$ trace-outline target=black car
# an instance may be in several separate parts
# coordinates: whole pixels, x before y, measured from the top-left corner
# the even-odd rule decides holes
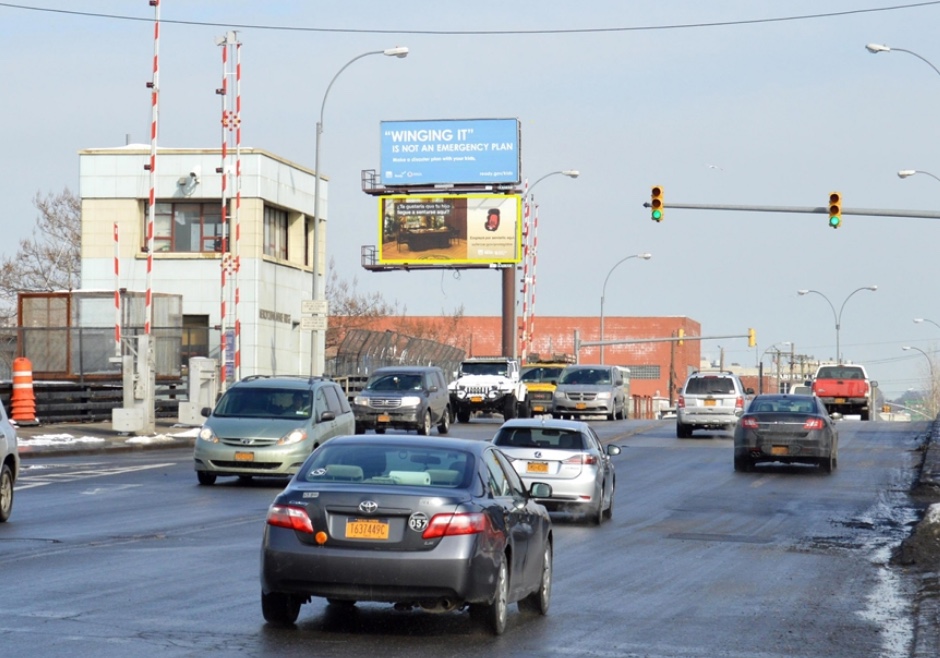
[[[380,434],[391,428],[407,430],[416,430],[418,434],[429,435],[434,425],[440,434],[448,433],[453,413],[450,404],[450,397],[443,371],[439,367],[427,366],[391,366],[377,369],[372,374],[363,390],[354,397],[352,406],[355,416],[355,432],[360,435],[370,428]]]
[[[814,395],[801,395],[769,394],[756,396],[749,405],[745,413],[736,424],[734,434],[734,467],[736,471],[749,471],[754,464],[762,462],[801,463],[816,464],[829,474],[838,466],[838,432],[833,421],[840,419],[841,415],[837,413],[830,415],[820,399]]]
[[[508,604],[544,615],[549,609],[552,579],[553,529],[548,512],[534,498],[551,498],[551,486],[542,482],[526,487],[503,453],[491,443],[452,438],[375,434],[334,438],[314,452],[269,508],[261,552],[262,613],[267,621],[280,626],[295,623],[302,604],[314,597],[325,597],[332,606],[354,605],[357,601],[388,602],[400,610],[418,608],[438,612],[466,609],[498,635],[505,630]]]

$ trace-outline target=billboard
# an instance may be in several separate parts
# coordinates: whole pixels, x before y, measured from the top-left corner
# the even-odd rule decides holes
[[[389,195],[379,197],[379,236],[378,262],[383,265],[410,264],[453,266],[473,264],[516,263],[521,262],[521,195],[479,194],[435,194],[431,195]]]
[[[407,121],[384,121],[380,123],[381,143],[381,184],[388,186],[418,186],[440,184],[521,183],[520,126],[518,119],[470,119],[465,120]]]

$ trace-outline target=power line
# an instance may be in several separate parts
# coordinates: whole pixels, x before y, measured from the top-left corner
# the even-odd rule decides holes
[[[863,14],[913,9],[940,4],[940,0],[931,0],[923,2],[881,7],[779,17],[725,21],[643,26],[517,30],[430,30],[396,29],[331,28],[253,24],[240,24],[162,19],[160,23],[180,25],[298,32],[325,33],[386,34],[417,35],[492,35],[496,36],[521,35],[584,34],[655,31],[740,26],[823,19]],[[104,19],[143,22],[153,22],[151,18],[39,7],[12,3],[0,2],[0,7],[30,11]]]

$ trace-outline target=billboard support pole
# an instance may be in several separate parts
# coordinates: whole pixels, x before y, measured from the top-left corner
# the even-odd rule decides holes
[[[515,264],[501,268],[502,278],[502,356],[516,358],[515,348],[516,344],[514,331],[515,323],[515,300],[516,296],[515,279]]]

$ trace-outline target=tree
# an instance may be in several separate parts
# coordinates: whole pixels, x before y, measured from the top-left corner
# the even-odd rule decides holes
[[[39,212],[35,226],[30,237],[20,241],[18,251],[11,257],[0,257],[0,323],[7,325],[15,324],[17,308],[17,294],[21,292],[71,290],[80,288],[81,238],[81,200],[66,188],[60,194],[36,194],[32,202]]]

